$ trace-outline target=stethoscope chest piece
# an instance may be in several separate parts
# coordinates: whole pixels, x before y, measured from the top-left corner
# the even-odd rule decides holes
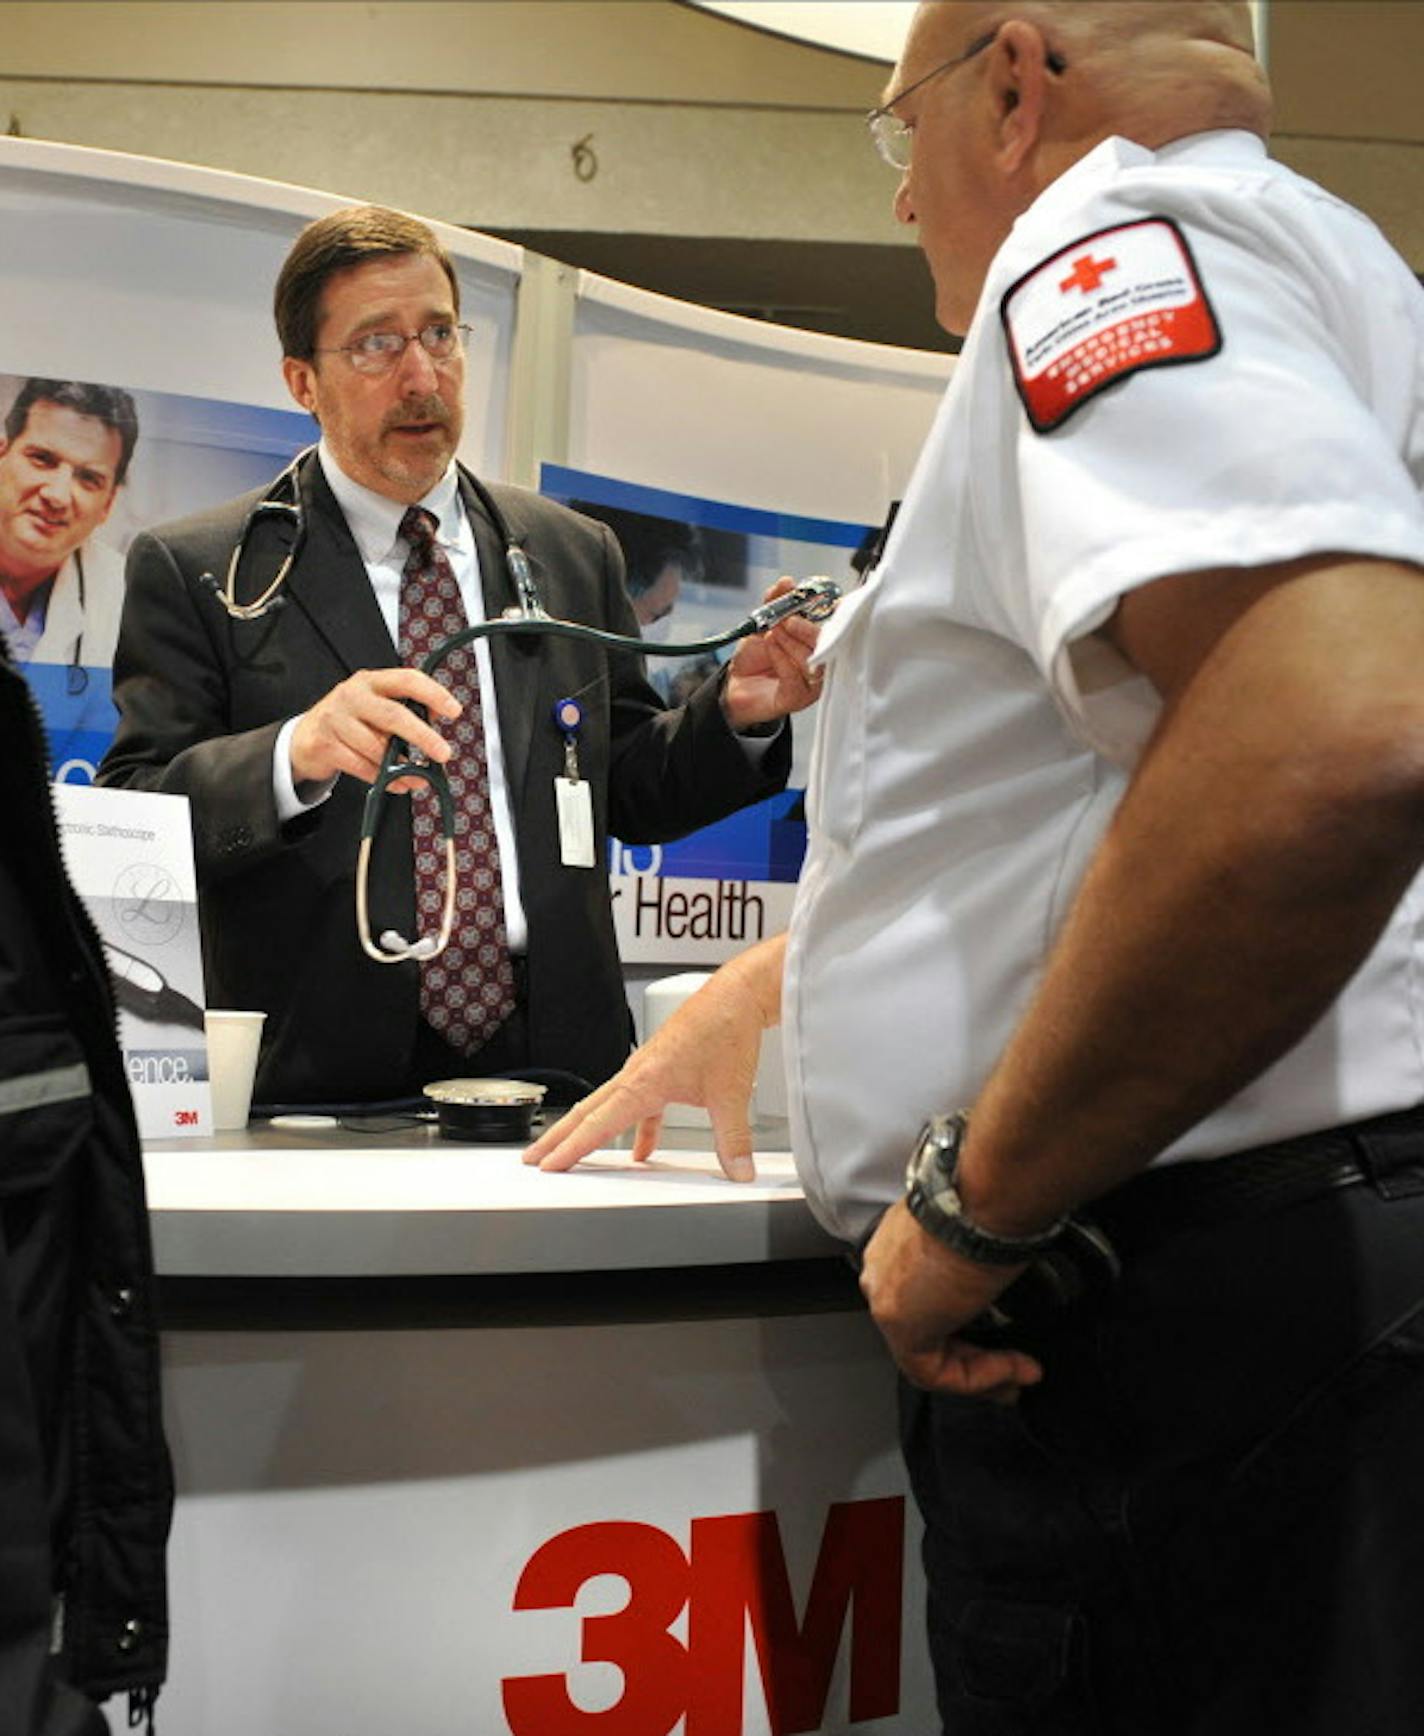
[[[506,1079],[464,1078],[432,1082],[424,1088],[424,1094],[437,1105],[440,1137],[451,1140],[495,1144],[527,1144],[532,1137],[533,1116],[546,1094],[546,1085]]]

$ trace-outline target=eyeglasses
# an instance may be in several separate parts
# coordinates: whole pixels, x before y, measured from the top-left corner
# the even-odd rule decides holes
[[[971,60],[991,45],[998,35],[997,28],[976,39],[960,54],[940,64],[898,92],[885,103],[866,114],[866,123],[878,154],[891,167],[902,173],[910,166],[913,137],[913,129],[892,111],[906,97],[940,75]]]
[[[434,364],[448,363],[462,353],[464,339],[468,337],[472,327],[445,321],[432,321],[415,333],[408,334],[390,330],[377,330],[365,333],[349,344],[318,349],[314,353],[339,353],[346,356],[351,366],[360,373],[374,376],[389,373],[398,363],[411,341],[418,341]]]
[[[906,97],[940,75],[970,61],[994,43],[998,35],[998,27],[973,40],[962,53],[940,64],[898,92],[885,103],[867,114],[866,123],[878,155],[892,168],[902,174],[910,167],[913,142],[913,128],[893,113],[894,109]],[[1044,59],[1048,69],[1055,74],[1066,71],[1066,64],[1059,54],[1050,51]]]

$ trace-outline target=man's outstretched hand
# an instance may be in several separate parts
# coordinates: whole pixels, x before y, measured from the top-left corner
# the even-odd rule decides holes
[[[761,1034],[778,1010],[784,938],[778,937],[727,963],[644,1044],[615,1076],[545,1131],[524,1153],[524,1162],[548,1171],[565,1171],[633,1126],[637,1128],[632,1154],[635,1162],[646,1161],[657,1145],[664,1107],[672,1101],[705,1107],[712,1118],[716,1155],[726,1176],[736,1182],[755,1178],[749,1108],[759,1058]]]

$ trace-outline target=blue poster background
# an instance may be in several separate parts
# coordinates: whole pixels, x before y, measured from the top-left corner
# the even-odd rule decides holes
[[[657,574],[635,570],[641,557],[654,568],[669,551],[693,549],[669,618],[675,640],[685,641],[718,633],[743,619],[782,573],[798,580],[825,574],[849,590],[859,579],[852,558],[874,539],[875,529],[862,524],[797,516],[652,487],[547,463],[541,467],[541,493],[606,521],[623,544],[633,591]],[[659,847],[662,875],[700,879],[792,882],[798,877],[805,849],[804,786],[813,723],[804,714],[793,721],[795,752],[789,789],[682,840]],[[646,869],[650,852],[613,842],[609,863],[614,872]],[[656,657],[649,657],[650,678],[666,692]],[[660,634],[644,629],[652,647]]]
[[[302,412],[130,388],[140,427],[128,475],[119,489],[109,518],[93,538],[121,557],[139,530],[199,511],[270,481],[303,446],[317,438],[315,424]],[[24,671],[43,718],[50,745],[52,774],[59,782],[89,783],[117,725],[110,667],[96,664],[46,664],[30,662]],[[8,409],[26,376],[0,373],[0,410]]]
[[[743,618],[782,573],[799,579],[825,573],[847,588],[858,580],[851,561],[873,533],[863,524],[793,515],[658,488],[547,463],[539,478],[543,494],[606,519],[629,551],[630,578],[635,561],[632,537],[653,528],[697,550],[668,620],[680,641],[713,635]],[[303,412],[131,388],[141,428],[130,469],[100,536],[120,556],[140,529],[196,512],[266,483],[318,432]],[[805,848],[803,792],[812,724],[801,717],[794,722],[795,753],[790,787],[780,794],[661,850],[660,873],[698,879],[794,882]],[[118,723],[108,666],[31,663],[25,671],[49,735],[53,776],[62,782],[88,783]],[[650,678],[672,699],[679,671],[675,661],[650,658]],[[647,852],[613,842],[610,866],[626,870],[647,865]],[[9,405],[24,377],[0,374],[0,406]],[[700,681],[713,666],[711,658],[681,673]],[[649,627],[650,648],[660,635]]]

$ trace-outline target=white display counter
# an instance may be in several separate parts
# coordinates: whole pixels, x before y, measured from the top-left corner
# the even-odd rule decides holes
[[[273,1131],[156,1143],[146,1157],[165,1318],[165,1398],[179,1494],[171,1556],[173,1659],[159,1729],[207,1736],[769,1736],[769,1732],[925,1732],[934,1727],[914,1521],[894,1440],[894,1375],[836,1245],[813,1222],[773,1135],[753,1184],[726,1183],[708,1150],[663,1150],[646,1166],[612,1150],[561,1177],[525,1169],[514,1149],[449,1143],[424,1128],[387,1133]]]
[[[540,1173],[523,1165],[517,1148],[450,1142],[428,1125],[388,1132],[278,1131],[256,1124],[246,1135],[155,1142],[148,1147],[146,1166],[158,1268],[164,1276],[306,1278],[556,1272],[829,1258],[842,1248],[815,1224],[804,1204],[787,1150],[759,1152],[754,1183],[730,1185],[708,1150],[663,1150],[647,1164],[634,1166],[628,1151],[603,1152],[564,1176]]]
[[[935,1722],[917,1627],[921,1585],[894,1434],[894,1377],[848,1272],[799,1199],[785,1156],[770,1148],[757,1184],[732,1188],[707,1155],[670,1154],[637,1171],[617,1153],[564,1178],[525,1173],[514,1152],[443,1145],[427,1135],[268,1132],[157,1144],[148,1156],[155,1245],[164,1288],[166,1410],[180,1493],[172,1550],[173,1672],[159,1712],[162,1736],[747,1736],[869,1728],[924,1736]],[[790,332],[568,273],[497,240],[443,227],[472,326],[463,457],[486,476],[534,482],[542,462],[740,510],[876,525],[903,487],[941,394],[950,359]],[[186,514],[271,477],[310,430],[296,427],[270,335],[270,286],[301,224],[345,201],[336,195],[42,141],[0,138],[0,208],[24,243],[5,250],[0,376],[100,379],[136,393],[144,433],[105,538],[119,551],[141,527]],[[113,720],[54,710],[67,777],[96,764]]]

